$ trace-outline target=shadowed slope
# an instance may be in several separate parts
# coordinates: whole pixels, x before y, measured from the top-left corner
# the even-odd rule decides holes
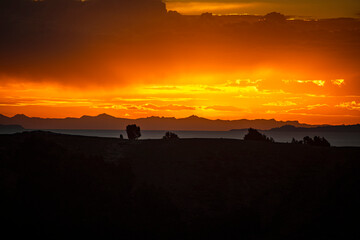
[[[352,219],[360,213],[358,203],[360,199],[358,187],[360,180],[358,175],[360,148],[320,148],[311,146],[219,139],[181,139],[177,141],[151,140],[130,142],[111,139],[70,136],[39,132],[12,135],[0,135],[1,190],[4,194],[2,200],[2,218],[6,219],[8,229],[23,230],[39,235],[56,232],[66,234],[71,230],[84,236],[97,234],[137,239],[161,238],[198,239],[207,238],[232,239],[236,237],[244,239],[291,239],[343,237],[355,239],[358,225]]]

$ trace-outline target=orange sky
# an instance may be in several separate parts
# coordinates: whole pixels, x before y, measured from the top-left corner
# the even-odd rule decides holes
[[[348,17],[354,17],[359,13],[360,7],[360,2],[357,0],[280,0],[166,0],[168,9],[178,11],[184,14],[200,14],[204,12],[211,12],[215,14],[259,14],[264,15],[272,11],[283,12],[289,15],[296,16],[300,16],[314,18],[325,18]]]
[[[305,123],[318,124],[360,124],[360,59],[360,24],[359,20],[295,21],[291,20],[279,22],[269,19],[230,16],[217,16],[191,17],[163,13],[157,16],[145,13],[133,20],[110,18],[111,14],[92,13],[88,21],[83,12],[82,20],[65,18],[47,21],[47,30],[31,24],[31,19],[19,24],[7,39],[0,41],[0,113],[9,116],[20,113],[36,117],[75,117],[105,113],[118,117],[135,118],[153,116],[184,117],[195,115],[212,119],[253,119],[258,118],[284,120],[298,120]]]

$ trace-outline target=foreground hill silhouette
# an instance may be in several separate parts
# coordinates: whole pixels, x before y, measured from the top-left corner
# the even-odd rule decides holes
[[[357,219],[360,213],[359,203],[360,197],[359,183],[360,157],[360,148],[324,148],[301,145],[222,139],[180,139],[176,141],[157,140],[127,141],[117,139],[61,135],[48,132],[30,132],[12,135],[0,135],[0,160],[1,220],[4,224],[3,229],[11,232],[13,237],[22,232],[35,237],[52,236],[61,238],[66,236],[99,237],[122,239],[315,239],[356,239],[358,228]]]

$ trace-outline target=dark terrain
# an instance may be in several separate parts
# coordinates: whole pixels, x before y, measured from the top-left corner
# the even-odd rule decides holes
[[[0,124],[0,134],[11,134],[24,131],[25,129],[20,125],[4,125]]]
[[[21,234],[41,238],[78,238],[93,237],[124,239],[323,239],[359,239],[358,219],[360,215],[359,201],[360,165],[360,148],[317,147],[302,145],[218,139],[141,140],[132,142],[118,139],[74,136],[55,134],[47,132],[27,132],[13,135],[0,135],[0,162],[1,218],[3,234],[7,231],[14,237]]]

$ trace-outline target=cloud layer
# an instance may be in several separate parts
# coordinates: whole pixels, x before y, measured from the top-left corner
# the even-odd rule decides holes
[[[321,111],[321,116],[339,114],[330,121],[341,122],[346,114],[349,123],[359,120],[360,73],[358,68],[360,61],[360,22],[355,19],[332,19],[315,21],[293,20],[273,20],[259,16],[213,16],[209,14],[201,16],[185,16],[172,12],[167,12],[164,4],[157,0],[89,0],[84,2],[72,0],[61,1],[57,0],[32,1],[24,0],[2,0],[0,4],[0,112],[7,114],[23,112],[31,116],[40,116],[62,114],[66,116],[77,116],[91,113],[96,114],[106,111],[111,115],[139,117],[157,115],[184,117],[193,114],[214,118],[260,118],[303,119],[312,123],[316,111]]]

